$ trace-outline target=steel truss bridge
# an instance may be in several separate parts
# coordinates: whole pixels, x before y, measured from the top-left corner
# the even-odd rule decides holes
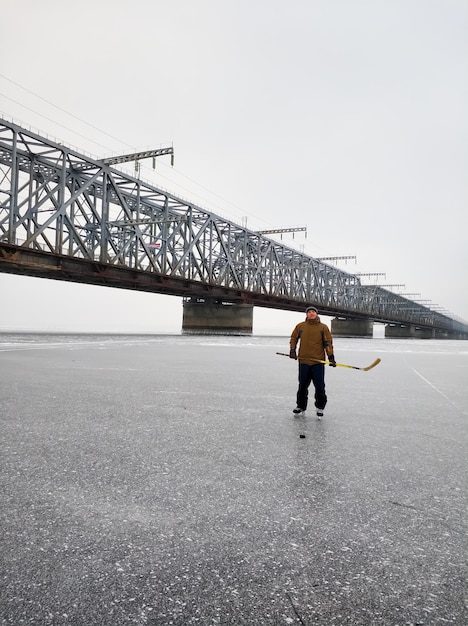
[[[364,319],[393,324],[410,325],[468,337],[468,325],[443,313],[379,286],[363,285],[358,277],[234,223],[119,170],[107,159],[94,159],[0,118],[0,271],[98,285],[175,295],[187,298],[206,299],[302,312],[306,304],[314,304],[325,314],[354,319]]]

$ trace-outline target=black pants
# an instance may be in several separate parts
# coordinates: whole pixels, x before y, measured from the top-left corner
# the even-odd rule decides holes
[[[312,365],[299,363],[299,385],[297,393],[297,406],[304,410],[307,408],[308,400],[308,390],[311,382],[313,383],[315,390],[315,407],[319,409],[324,409],[327,402],[327,397],[325,391],[325,365],[320,363]]]

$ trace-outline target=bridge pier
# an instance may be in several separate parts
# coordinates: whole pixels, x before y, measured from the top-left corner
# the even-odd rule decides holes
[[[416,331],[415,326],[411,325],[389,324],[385,326],[385,338],[414,338],[416,335]]]
[[[183,301],[183,311],[182,334],[206,334],[229,335],[251,335],[253,328],[253,305],[235,304],[202,298],[190,298]]]
[[[331,331],[333,336],[350,337],[373,337],[373,320],[349,319],[336,318],[331,321]]]
[[[415,338],[422,339],[432,339],[436,337],[434,328],[418,328],[418,326],[415,330],[415,335],[414,333]]]

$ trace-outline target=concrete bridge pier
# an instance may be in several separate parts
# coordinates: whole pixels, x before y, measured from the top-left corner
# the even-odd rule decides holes
[[[183,311],[182,334],[207,334],[230,335],[251,335],[253,328],[253,305],[234,304],[217,300],[204,298],[190,298],[183,301]]]
[[[440,329],[435,330],[435,335],[434,335],[436,339],[454,339],[453,334],[448,331]]]
[[[333,336],[340,337],[373,337],[373,320],[353,319],[348,319],[336,318],[331,321],[331,331]]]
[[[414,337],[420,339],[431,339],[435,338],[435,330],[431,328],[417,328],[416,327]]]
[[[389,324],[385,326],[385,338],[414,338],[416,335],[416,330],[415,326],[411,325]]]

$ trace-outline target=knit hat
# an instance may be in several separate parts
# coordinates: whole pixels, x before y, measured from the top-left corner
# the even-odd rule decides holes
[[[308,308],[307,306],[305,313],[306,311],[306,315],[309,311],[315,311],[318,315],[318,311],[317,308],[313,306],[309,306]]]

